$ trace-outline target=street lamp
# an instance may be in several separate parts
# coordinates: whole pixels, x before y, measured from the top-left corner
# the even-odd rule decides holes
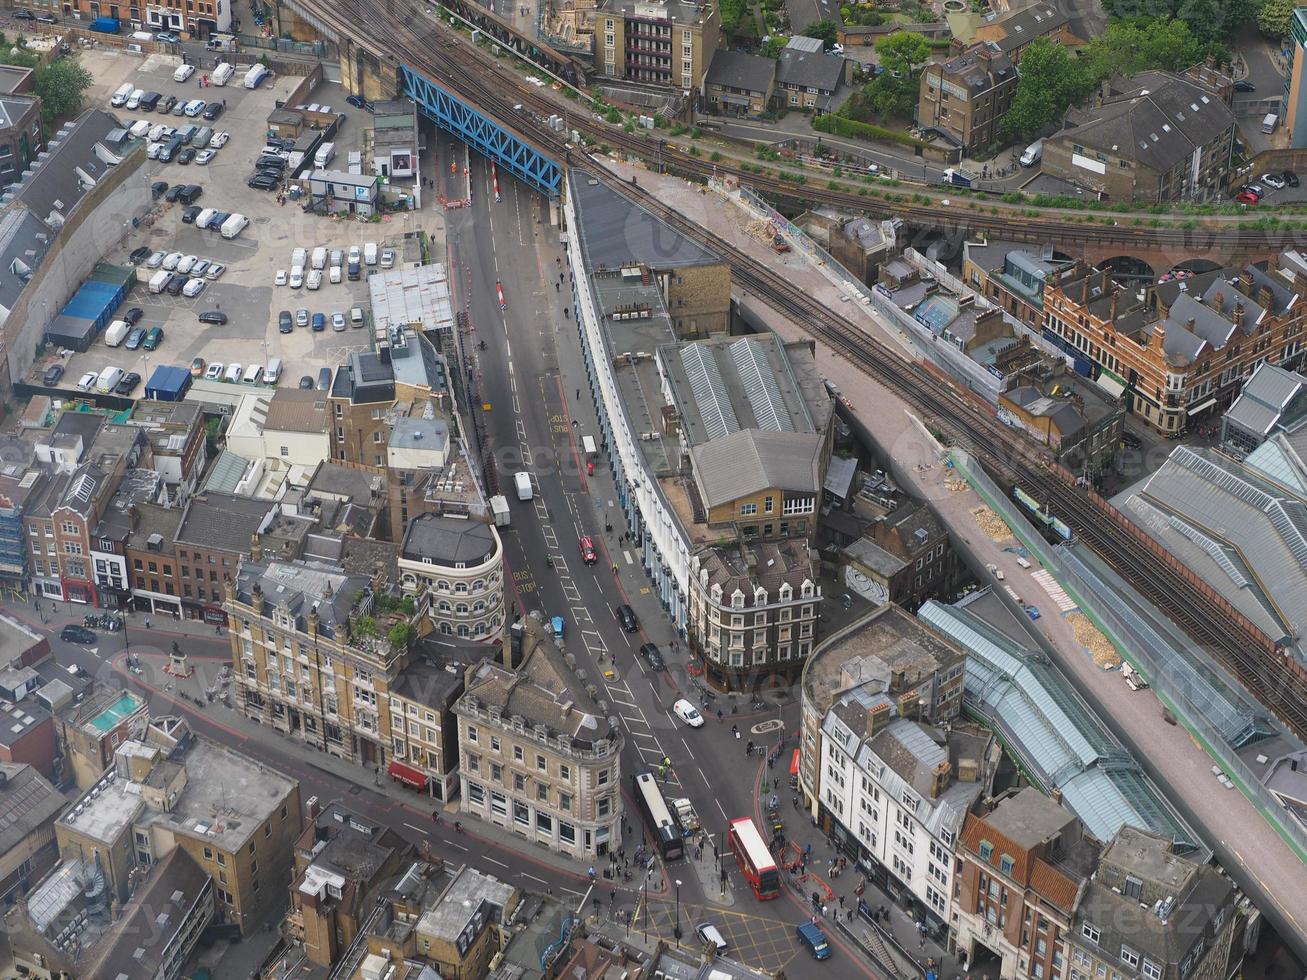
[[[673,933],[675,938],[679,941],[681,939],[682,933],[679,915],[679,890],[682,884],[681,880],[675,880],[675,921]]]

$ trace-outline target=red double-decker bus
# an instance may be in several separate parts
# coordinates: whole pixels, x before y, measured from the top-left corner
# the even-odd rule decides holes
[[[780,894],[780,877],[778,867],[754,821],[750,818],[740,818],[729,822],[728,843],[735,856],[740,869],[758,899],[764,901],[777,898]]]

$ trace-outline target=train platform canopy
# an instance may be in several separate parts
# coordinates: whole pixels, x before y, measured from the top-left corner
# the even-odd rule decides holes
[[[1111,841],[1122,826],[1142,827],[1173,840],[1177,851],[1203,863],[1212,856],[1197,834],[1176,811],[1134,758],[1057,670],[1027,648],[1019,621],[999,603],[986,602],[989,590],[979,590],[953,606],[930,600],[917,615],[968,651],[963,705],[992,725],[1007,747],[1047,793],[1059,789],[1065,802],[1098,841]]]

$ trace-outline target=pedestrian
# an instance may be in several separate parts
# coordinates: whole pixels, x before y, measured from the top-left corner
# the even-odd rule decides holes
[[[838,897],[838,901],[841,908],[845,907],[845,897],[842,895]]]
[[[812,846],[809,841],[805,846],[804,853],[805,858],[811,854]]]
[[[560,292],[561,290],[560,284],[556,283],[555,284],[556,292]]]

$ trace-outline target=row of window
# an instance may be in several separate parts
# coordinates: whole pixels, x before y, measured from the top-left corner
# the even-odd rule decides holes
[[[490,813],[506,821],[508,815],[508,800],[505,794],[492,790],[488,792],[481,784],[468,780],[467,785],[467,797],[470,804],[485,809],[488,796]],[[515,799],[512,803],[513,823],[525,833],[532,827],[532,808],[522,801]],[[534,814],[534,827],[539,834],[553,836],[555,821],[550,814],[537,810]],[[576,829],[574,825],[563,821],[557,821],[557,839],[567,846],[576,846]]]

